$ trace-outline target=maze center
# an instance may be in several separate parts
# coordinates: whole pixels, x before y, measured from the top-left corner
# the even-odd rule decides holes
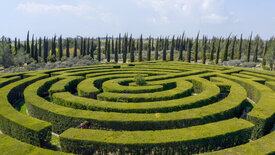
[[[271,72],[239,68],[194,64],[179,62],[144,62],[128,64],[108,64],[20,73],[4,74],[0,77],[0,135],[0,149],[3,154],[65,154],[69,153],[82,154],[204,154],[275,154],[275,148],[275,124],[275,74]],[[61,150],[53,150],[50,143],[53,133],[59,135]],[[23,114],[15,109],[20,100],[25,100],[27,114]],[[145,84],[139,85],[137,81],[137,77],[141,77]]]

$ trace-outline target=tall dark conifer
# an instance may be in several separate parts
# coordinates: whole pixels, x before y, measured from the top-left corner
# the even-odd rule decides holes
[[[220,46],[222,38],[220,38],[218,42],[217,48],[216,51],[216,59],[215,63],[218,64],[219,62],[220,50]]]
[[[73,57],[77,57],[77,38],[75,38],[74,41],[74,52]]]
[[[110,39],[108,39],[107,42],[106,51],[107,49],[106,57],[107,55],[107,62],[110,62]]]
[[[179,45],[179,56],[178,60],[181,61],[183,60],[183,56],[184,42],[184,33],[181,37]]]
[[[127,49],[128,45],[127,47],[128,43],[128,37],[125,33],[123,41],[123,63],[126,63],[127,59]]]
[[[130,57],[130,62],[134,62],[134,53],[133,42],[134,44],[133,39],[131,34],[129,42],[129,45],[130,49],[129,47]]]
[[[151,59],[151,37],[150,35],[148,39],[148,43],[147,56],[147,61],[150,61]]]
[[[83,56],[87,55],[86,54],[86,48],[87,50],[86,43],[87,39],[85,37],[83,40]]]
[[[112,35],[112,48],[111,53],[114,54],[114,37]]]
[[[118,43],[118,53],[121,54],[122,53],[121,48],[121,34],[119,34]]]
[[[231,60],[233,60],[234,59],[235,51],[236,37],[237,36],[235,36],[232,43],[231,56]]]
[[[215,46],[215,39],[214,36],[211,42],[210,49],[210,61],[213,61],[214,60]]]
[[[225,44],[223,57],[222,61],[227,61],[228,59],[228,52],[230,41],[230,39],[231,33],[225,41]]]
[[[157,38],[156,42],[155,55],[155,60],[158,60],[159,54],[159,38]]]
[[[29,36],[29,32],[28,30],[27,37],[26,50],[28,54],[30,53],[30,49]]]
[[[87,46],[86,55],[89,55],[90,49],[90,38],[88,38],[87,41]]]
[[[194,47],[194,61],[197,62],[198,58],[198,47],[199,37],[199,33],[201,32],[198,32],[195,42]]]
[[[16,55],[17,53],[18,48],[17,45],[17,38],[15,37],[14,45],[15,53]]]
[[[167,51],[167,48],[168,40],[166,37],[164,40],[163,54],[163,61],[166,61],[167,52],[166,54]]]
[[[47,62],[48,54],[48,40],[45,36],[44,38],[44,39],[43,48],[44,46],[43,56],[44,62]]]
[[[174,54],[175,44],[175,40],[173,35],[172,41],[170,53],[170,61],[174,61]]]
[[[186,46],[187,50],[187,56],[186,61],[190,63],[191,61],[191,54],[192,44],[191,39],[187,38],[187,48]]]
[[[43,38],[39,37],[39,49],[38,56],[41,57],[42,55],[42,39]]]
[[[38,61],[38,42],[36,38],[34,49],[35,47],[34,52],[34,58],[36,61],[37,63]]]
[[[239,41],[238,54],[238,59],[241,59],[242,53],[242,43],[243,41],[242,37],[242,33]]]
[[[116,39],[115,42],[115,51],[114,52],[115,58],[114,58],[116,63],[118,63],[118,49],[119,51],[118,45],[118,41],[120,40]]]
[[[143,61],[142,58],[143,44],[142,34],[141,33],[139,44],[139,62]]]
[[[34,54],[35,50],[34,47],[35,49],[34,44],[34,34],[32,37],[31,50],[31,57],[34,58]]]
[[[95,47],[94,42],[94,38],[92,38],[91,41],[91,46],[90,57],[94,59],[94,53]]]
[[[263,56],[262,66],[265,66],[266,64],[266,58],[265,58],[267,51],[267,45],[268,41],[265,41],[264,46],[263,53],[262,58]]]
[[[52,40],[52,56],[53,54],[56,58],[56,34]]]
[[[59,59],[60,61],[63,56],[63,52],[62,41],[62,36],[60,36],[59,38],[59,42],[58,40],[59,44],[58,42],[59,48],[58,47],[59,54]]]
[[[258,44],[259,46],[258,40],[255,40],[255,46],[253,60],[255,62],[257,62],[258,58]]]
[[[97,48],[98,46],[98,52],[97,59],[100,63],[101,59],[101,44],[100,37],[98,37]]]
[[[20,38],[18,38],[18,46],[17,46],[19,50],[21,47],[21,45]]]
[[[68,37],[66,40],[66,57],[69,58],[70,56],[70,50],[69,52],[70,49],[69,43],[70,44]]]
[[[203,38],[202,54],[202,63],[205,64],[206,62],[206,54],[207,42],[207,38],[205,35]]]
[[[252,32],[251,34],[248,42],[247,51],[247,57],[246,61],[249,62],[250,60],[251,47],[252,41]]]

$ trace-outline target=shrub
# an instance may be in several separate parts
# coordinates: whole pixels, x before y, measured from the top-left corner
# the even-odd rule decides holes
[[[141,74],[138,74],[135,78],[135,83],[140,86],[146,85],[146,82],[144,78]]]

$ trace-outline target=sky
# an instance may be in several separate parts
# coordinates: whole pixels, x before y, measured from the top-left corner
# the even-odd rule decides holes
[[[0,36],[5,36],[13,38],[18,36],[22,40],[26,39],[27,31],[36,36],[46,36],[51,37],[56,34],[65,37],[73,37],[77,36],[92,37],[111,35],[118,36],[119,33],[127,33],[137,37],[141,34],[146,37],[150,35],[154,37],[171,35],[179,35],[185,32],[188,37],[193,37],[199,32],[209,37],[216,36],[227,36],[231,33],[238,36],[242,33],[244,37],[248,37],[252,31],[254,35],[259,34],[261,38],[267,39],[275,35],[275,0],[11,0],[1,0],[0,11]]]

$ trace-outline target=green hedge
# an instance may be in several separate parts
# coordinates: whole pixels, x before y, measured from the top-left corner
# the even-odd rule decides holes
[[[237,154],[258,155],[274,155],[275,153],[275,132],[273,132],[269,134],[258,139],[254,141],[251,141],[248,143],[230,148],[218,151],[217,151],[206,153],[204,154],[215,155],[226,155]]]
[[[48,91],[50,96],[51,97],[53,93],[60,92],[68,91],[71,92],[75,90],[73,89],[76,89],[78,83],[82,81],[83,79],[84,81],[84,77],[78,76],[74,76],[70,77],[63,77],[65,78],[53,84]]]
[[[191,95],[192,91],[193,91],[193,87],[192,83],[185,81],[183,80],[185,79],[177,79],[176,81],[175,79],[176,87],[177,88],[162,91],[149,93],[141,93],[143,94],[133,93],[129,94],[125,93],[116,93],[104,92],[96,96],[98,100],[112,101],[116,101],[133,102],[146,102],[159,101],[163,101],[181,98],[187,96]],[[171,81],[167,83],[171,83],[169,84],[173,85],[172,81]],[[170,87],[169,85],[166,87]]]
[[[38,155],[64,155],[69,153],[62,152],[49,150],[38,147],[25,143],[22,142],[8,136],[3,134],[0,134],[0,145],[1,155],[21,155],[25,154],[34,155],[40,154]]]
[[[136,113],[145,113],[166,112],[179,111],[181,110],[199,107],[214,103],[218,98],[220,92],[218,87],[210,82],[206,80],[197,78],[192,78],[192,82],[195,90],[198,94],[195,96],[190,96],[183,98],[165,101],[150,102],[136,103],[112,102],[100,101],[93,99],[84,98],[73,95],[67,92],[61,93],[55,93],[53,96],[53,102],[60,105],[74,108],[78,109],[91,110],[100,111],[113,112]]]
[[[141,114],[133,113],[121,113],[111,112],[91,111],[79,110],[65,107],[54,104],[52,104],[46,100],[37,95],[38,90],[46,84],[56,79],[50,79],[41,80],[27,87],[24,93],[27,106],[30,115],[50,122],[53,124],[53,131],[60,133],[71,127],[75,127],[84,121],[88,121],[91,123],[91,127],[97,129],[129,130],[149,130],[164,129],[185,127],[223,120],[240,115],[241,109],[246,98],[246,91],[236,83],[228,81],[229,85],[232,85],[228,97],[216,103],[208,105],[203,107],[166,113]]]
[[[197,126],[187,128],[166,130],[146,131],[109,131],[85,129],[76,129],[72,128],[64,132],[60,136],[62,151],[71,152],[78,154],[95,154],[93,153],[106,154],[110,153],[117,154],[182,154],[182,153],[186,154],[197,153],[206,151],[226,148],[245,143],[249,141],[251,131],[254,125],[245,120],[233,118],[233,119]]]
[[[0,89],[0,130],[4,133],[21,141],[29,143],[34,145],[41,146],[45,145],[50,141],[51,135],[51,124],[28,116],[21,113],[16,110],[12,107],[12,104],[15,104],[17,100],[23,97],[23,91],[27,86],[36,81],[42,79],[46,77],[45,75],[37,75],[37,76],[26,78],[10,84]]]
[[[248,120],[255,124],[256,126],[253,132],[253,139],[256,139],[268,133],[271,129],[275,121],[275,92],[266,86],[253,81],[239,78],[231,76],[227,76],[220,74],[218,75],[221,77],[227,78],[238,83],[243,86],[246,90],[248,94],[248,97],[258,104],[253,108],[251,112],[249,112],[247,116],[247,120]]]
[[[272,89],[274,92],[275,90],[275,81],[266,81],[265,85]]]

